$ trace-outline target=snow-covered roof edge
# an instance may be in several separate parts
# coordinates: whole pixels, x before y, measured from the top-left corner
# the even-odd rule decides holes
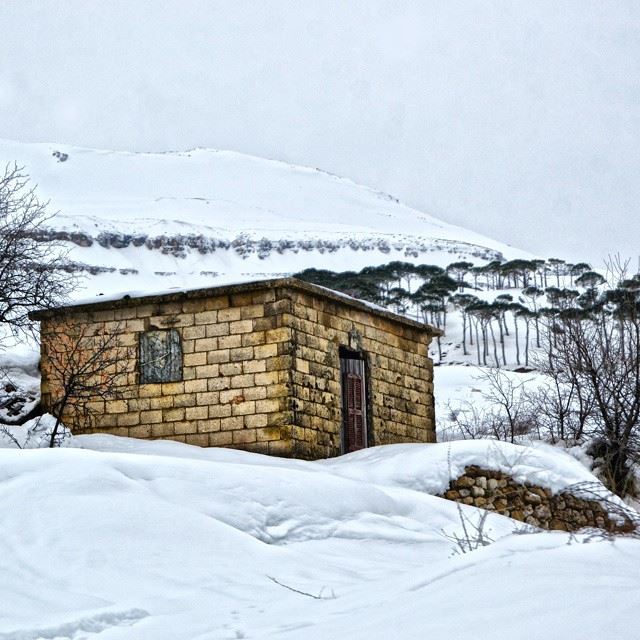
[[[118,308],[135,305],[163,303],[241,293],[264,289],[287,288],[303,291],[386,319],[392,322],[423,331],[433,336],[443,335],[440,330],[429,325],[392,312],[378,305],[358,299],[337,291],[291,277],[259,280],[230,284],[225,284],[212,287],[163,291],[158,293],[134,292],[118,294],[94,301],[79,301],[71,304],[34,311],[28,315],[31,320],[44,320],[53,318],[59,315]]]

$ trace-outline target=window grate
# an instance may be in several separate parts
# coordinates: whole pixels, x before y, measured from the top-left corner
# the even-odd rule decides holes
[[[140,335],[139,350],[140,372],[140,384],[182,381],[182,351],[180,335],[176,329],[169,330],[157,330],[145,332]]]

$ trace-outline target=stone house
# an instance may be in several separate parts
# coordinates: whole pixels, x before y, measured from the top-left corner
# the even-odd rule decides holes
[[[141,438],[165,438],[202,446],[224,446],[277,455],[312,459],[328,457],[382,443],[435,442],[433,383],[433,364],[428,355],[429,343],[439,330],[325,288],[291,278],[286,278],[154,295],[121,298],[39,311],[31,315],[41,323],[42,405],[49,410],[61,390],[52,356],[56,344],[82,326],[93,335],[117,333],[118,344],[128,349],[114,398],[87,398],[88,413],[69,407],[62,420],[75,434],[101,432]]]

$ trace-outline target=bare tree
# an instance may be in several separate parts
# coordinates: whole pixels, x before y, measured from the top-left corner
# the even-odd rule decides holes
[[[36,195],[34,187],[29,187],[29,180],[23,169],[16,164],[8,164],[0,174],[0,325],[8,327],[13,334],[29,330],[31,325],[28,319],[28,311],[55,305],[69,293],[74,284],[74,277],[63,269],[65,258],[60,247],[48,242],[40,242],[43,227],[50,217],[47,211],[47,203],[41,202]]]
[[[543,349],[534,354],[533,367],[545,375],[542,382],[533,389],[526,392],[529,405],[532,424],[538,430],[538,437],[548,439],[554,444],[559,440],[574,443],[582,442],[593,410],[593,396],[589,388],[579,384],[575,378],[568,376],[560,369],[556,351],[558,347],[558,336],[563,330],[556,314],[544,323]]]
[[[101,402],[122,397],[122,388],[126,387],[128,374],[135,360],[133,356],[133,347],[123,345],[120,338],[121,333],[117,325],[108,331],[96,331],[95,326],[83,324],[77,325],[64,324],[64,331],[56,332],[53,339],[50,335],[44,342],[43,364],[47,369],[48,400],[47,404],[56,420],[51,434],[49,446],[54,448],[59,427],[65,415],[72,415],[75,419],[89,423],[95,414],[101,411]]]
[[[507,440],[508,435],[504,417],[498,407],[467,401],[454,407],[451,403],[447,403],[448,417],[448,425],[444,427],[439,426],[439,442],[462,439],[466,440],[487,439]]]
[[[487,391],[483,393],[483,397],[501,416],[505,431],[499,439],[507,440],[513,443],[517,436],[527,434],[531,425],[528,410],[528,406],[524,391],[525,379],[517,383],[512,374],[510,375],[498,368],[491,368],[482,372],[481,376],[487,384]]]
[[[589,399],[592,404],[587,429],[598,445],[593,452],[602,460],[605,479],[614,493],[624,496],[634,490],[631,466],[638,461],[640,452],[640,320],[637,304],[622,310],[618,310],[616,315],[623,314],[623,319],[616,319],[603,310],[596,314],[576,314],[565,318],[557,339],[557,345],[551,355],[554,377],[564,385],[581,391],[581,397]]]

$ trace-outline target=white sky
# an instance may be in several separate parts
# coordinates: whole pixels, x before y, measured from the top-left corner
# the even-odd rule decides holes
[[[0,0],[0,137],[26,141],[53,141],[94,147],[136,150],[181,149],[202,146],[231,149],[325,169],[389,192],[429,213],[543,255],[598,261],[614,250],[636,258],[640,252],[640,2],[620,0],[558,0],[514,1],[434,0],[209,0],[84,0]]]

